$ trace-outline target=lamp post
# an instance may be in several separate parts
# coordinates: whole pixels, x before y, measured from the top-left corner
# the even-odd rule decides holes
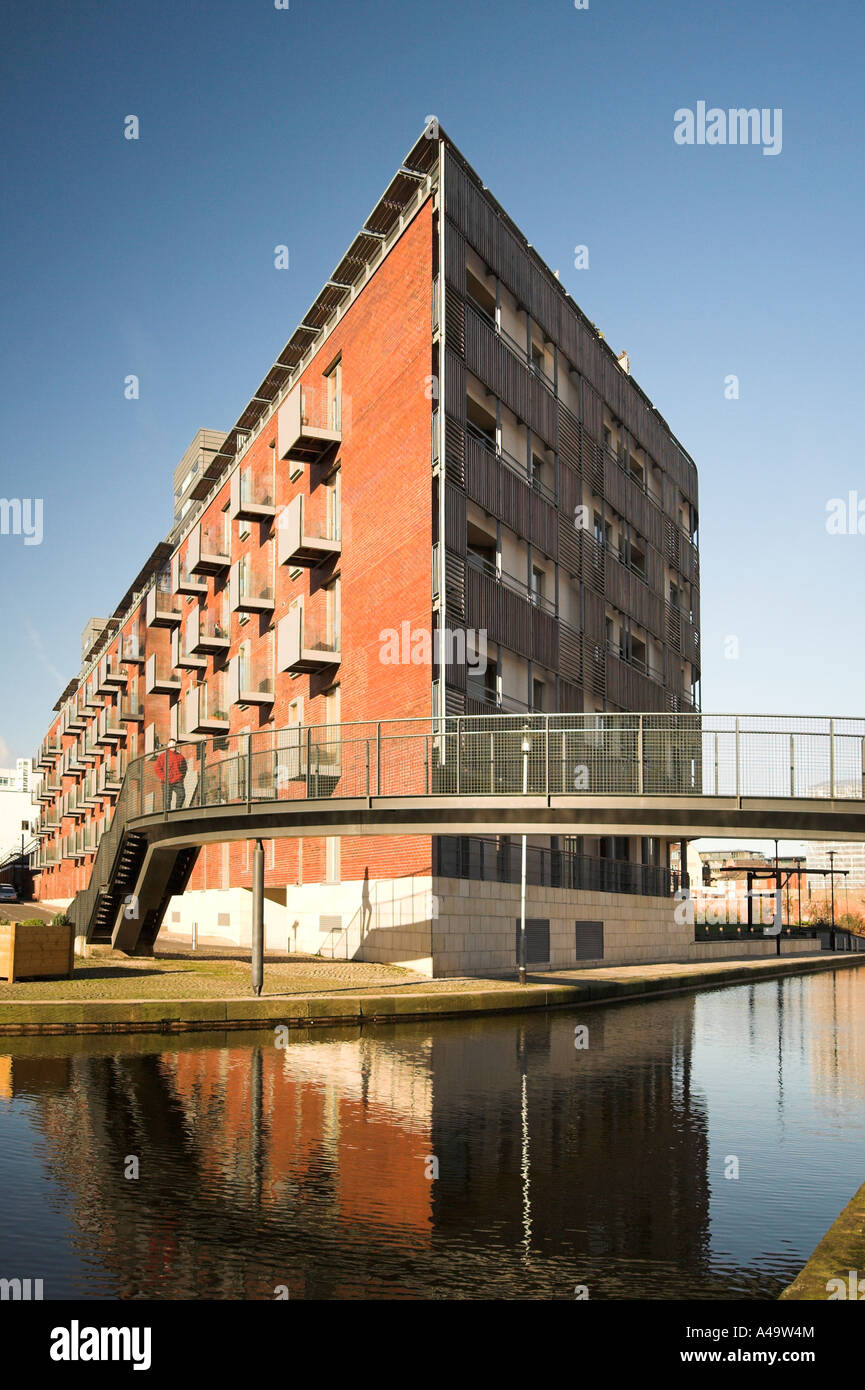
[[[834,859],[836,851],[832,850],[827,853],[830,860],[830,875],[831,909],[832,943],[832,948],[834,951],[835,943],[834,931],[835,925],[835,906],[834,883]]]
[[[526,919],[525,915],[526,901],[526,868],[527,836],[523,833],[521,849],[521,892],[518,976],[520,985],[526,985]],[[522,746],[522,757],[523,761],[522,776],[522,792],[524,798],[527,794],[528,770],[528,759],[530,748],[529,732],[527,724],[523,729]]]

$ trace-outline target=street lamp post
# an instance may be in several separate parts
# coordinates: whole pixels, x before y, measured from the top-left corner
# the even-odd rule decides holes
[[[521,849],[521,891],[518,975],[520,985],[526,985],[526,966],[527,962],[526,937],[526,867],[527,837],[523,833]],[[522,792],[524,798],[527,794],[528,772],[528,760],[530,745],[528,726],[524,726],[522,741],[522,757],[523,761],[522,776]]]
[[[834,883],[834,859],[836,851],[828,851],[828,856],[830,860],[830,880],[831,904],[832,950],[835,946],[835,937],[834,933],[835,925],[835,906]]]

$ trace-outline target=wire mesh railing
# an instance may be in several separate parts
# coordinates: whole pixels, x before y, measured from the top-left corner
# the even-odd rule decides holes
[[[126,805],[130,818],[184,808],[298,799],[424,796],[514,797],[519,795],[561,797],[699,796],[865,800],[865,719],[687,714],[523,714],[517,713],[304,726],[199,739],[137,758],[128,767]]]

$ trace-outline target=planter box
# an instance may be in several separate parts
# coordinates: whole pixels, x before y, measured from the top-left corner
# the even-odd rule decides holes
[[[59,925],[0,922],[0,979],[13,980],[27,978],[71,978],[73,973],[74,924]]]

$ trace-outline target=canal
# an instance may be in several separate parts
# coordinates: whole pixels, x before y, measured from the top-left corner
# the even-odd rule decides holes
[[[774,1299],[800,1269],[825,1231],[865,1178],[865,970],[839,970],[644,1002],[551,1013],[308,1032],[54,1038],[0,1039],[0,1277],[43,1279],[45,1298],[266,1299],[281,1295],[303,1299],[453,1298],[572,1299],[583,1289],[590,1299]]]

